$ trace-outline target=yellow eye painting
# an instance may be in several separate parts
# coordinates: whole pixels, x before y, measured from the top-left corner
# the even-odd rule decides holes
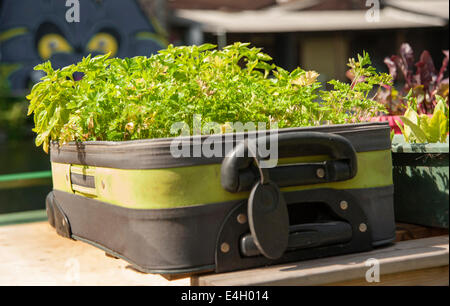
[[[99,52],[104,54],[111,53],[111,57],[113,57],[117,52],[119,47],[118,43],[116,39],[113,35],[107,33],[101,32],[97,34],[88,42],[87,49],[90,52]]]
[[[47,34],[40,39],[38,43],[38,53],[42,59],[47,60],[55,53],[68,53],[72,52],[72,48],[65,38],[58,34]]]

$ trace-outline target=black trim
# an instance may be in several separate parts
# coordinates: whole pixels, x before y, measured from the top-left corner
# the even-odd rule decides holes
[[[49,193],[46,199],[46,209],[48,220],[51,226],[54,227],[59,235],[66,238],[71,238],[72,234],[69,221],[63,210],[55,199],[54,193]]]
[[[95,188],[95,177],[93,176],[84,175],[84,174],[71,173],[70,178],[71,176],[71,181],[72,185],[75,185],[88,188]]]
[[[156,169],[213,164],[220,164],[224,158],[192,157],[173,158],[170,149],[171,142],[175,138],[156,139],[118,142],[98,142],[72,143],[66,144],[61,147],[56,143],[51,144],[51,162],[62,163],[121,169]],[[285,129],[279,130],[280,134],[296,132],[305,132],[312,131],[337,134],[346,138],[351,142],[356,152],[363,152],[383,150],[387,150],[391,148],[389,124],[382,123],[372,123],[340,125]],[[310,146],[301,152],[287,150],[279,152],[279,158],[315,155],[321,152],[321,147]],[[215,135],[211,138],[222,144],[222,152],[228,149],[233,149],[236,145],[236,138],[231,142],[222,135]],[[192,144],[193,137],[184,137],[183,140],[190,141],[190,152],[201,144]],[[234,134],[236,136],[247,137],[256,133],[254,132]],[[204,142],[207,136],[202,136],[200,141]]]
[[[75,194],[54,190],[51,197],[58,206],[70,225],[71,237],[94,245],[117,257],[127,260],[138,270],[151,273],[172,274],[197,272],[202,269],[209,270],[215,263],[215,251],[222,224],[231,211],[242,205],[246,200],[176,208],[143,210],[125,208],[109,204]],[[395,226],[393,208],[393,186],[386,187],[338,191],[332,191],[333,195],[344,194],[352,201],[348,204],[356,203],[367,218],[367,223],[370,230],[370,242],[373,247],[389,243],[395,239]],[[289,208],[294,209],[318,196],[325,196],[331,189],[311,190],[283,193]],[[313,257],[330,255],[326,248],[321,251],[302,251],[302,257],[289,257],[289,262],[311,257],[306,255],[313,253]],[[297,225],[304,216],[292,216],[301,218],[293,221]],[[49,221],[54,223],[56,218],[52,213]],[[264,260],[264,264],[273,264],[276,262]],[[239,226],[237,220],[233,219],[234,225]],[[312,203],[315,211],[319,205]],[[240,242],[235,240],[236,246]]]
[[[118,259],[122,259],[130,263],[132,267],[138,271],[145,273],[158,274],[174,275],[187,274],[194,274],[198,272],[211,272],[215,270],[215,265],[208,265],[183,269],[178,269],[168,270],[170,269],[161,270],[149,269],[138,265],[128,258],[109,249],[99,244],[84,238],[76,236],[77,235],[72,235],[72,238],[75,240],[87,243],[104,251],[108,255],[114,258]]]

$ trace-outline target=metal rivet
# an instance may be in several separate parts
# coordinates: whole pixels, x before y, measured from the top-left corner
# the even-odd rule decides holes
[[[348,208],[348,202],[346,201],[341,201],[340,204],[340,208],[343,210],[347,210]]]
[[[242,224],[246,224],[247,222],[247,216],[244,214],[239,214],[237,217],[237,219],[238,223]]]
[[[102,179],[101,183],[102,185],[102,189],[105,189],[106,187],[106,185],[104,181]]]
[[[222,243],[221,247],[221,251],[224,253],[228,253],[230,250],[230,245],[227,243]]]
[[[66,173],[66,181],[69,182],[69,177]]]
[[[316,172],[317,177],[320,178],[324,178],[325,176],[325,170],[322,168],[318,168]]]
[[[360,232],[366,232],[367,230],[367,225],[365,223],[361,223],[359,227]]]

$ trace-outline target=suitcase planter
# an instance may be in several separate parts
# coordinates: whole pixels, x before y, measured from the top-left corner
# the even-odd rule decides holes
[[[448,228],[449,192],[449,138],[448,133],[449,125],[447,99],[436,95],[436,104],[432,114],[426,115],[419,115],[411,103],[401,119],[404,123],[399,125],[403,135],[395,135],[392,142],[393,162],[393,174],[395,187],[394,200],[395,216],[397,221],[432,227]]]
[[[448,215],[449,211],[449,153],[448,136],[447,143],[413,144],[407,143],[402,135],[396,135],[393,141],[392,149],[393,155],[393,175],[395,187],[394,200],[394,208],[396,220],[399,222],[416,224],[430,227],[445,228],[449,227]]]
[[[235,139],[226,158],[189,157],[176,158],[171,155],[170,146],[172,139],[159,139],[119,142],[84,142],[50,146],[54,189],[48,196],[46,202],[49,221],[60,235],[91,244],[111,255],[125,260],[142,273],[179,274],[209,271],[223,272],[314,258],[364,251],[393,242],[395,235],[390,130],[386,123],[371,123],[286,129],[278,130],[279,165],[271,169],[259,168],[259,159],[248,156],[249,142]],[[227,137],[217,134],[223,150],[227,148]],[[195,149],[195,142],[191,142],[191,150]]]

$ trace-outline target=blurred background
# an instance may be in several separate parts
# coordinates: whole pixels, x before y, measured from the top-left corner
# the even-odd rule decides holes
[[[109,52],[115,57],[130,57],[138,55],[151,55],[168,44],[185,45],[213,43],[221,47],[239,41],[252,43],[273,57],[276,64],[290,70],[298,66],[304,69],[319,71],[322,83],[332,79],[346,80],[348,58],[367,50],[377,71],[389,72],[384,62],[385,58],[399,53],[400,46],[407,41],[415,52],[416,61],[424,50],[428,50],[438,71],[444,58],[442,50],[448,50],[449,38],[449,0],[219,0],[0,0],[0,223],[15,222],[29,218],[45,218],[45,197],[51,188],[50,157],[34,146],[33,124],[32,119],[27,117],[27,102],[25,98],[33,84],[43,76],[32,69],[36,65],[49,59],[57,69],[75,63],[88,54],[101,54]],[[11,213],[20,213],[19,219],[11,221]]]

